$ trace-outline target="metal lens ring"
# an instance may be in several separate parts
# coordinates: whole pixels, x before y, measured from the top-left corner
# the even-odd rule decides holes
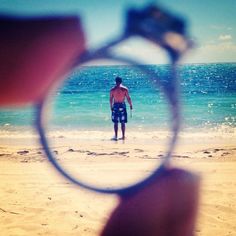
[[[85,181],[81,180],[80,177],[76,177],[69,171],[61,165],[61,161],[58,158],[56,153],[51,149],[50,143],[48,139],[47,130],[48,106],[52,96],[50,95],[37,105],[37,117],[36,126],[40,136],[40,140],[43,147],[48,158],[52,165],[56,168],[58,172],[73,183],[90,190],[102,193],[113,194],[117,194],[121,195],[133,191],[137,190],[141,188],[154,178],[163,172],[168,165],[176,142],[179,128],[179,110],[178,93],[176,83],[178,83],[176,79],[175,70],[175,65],[170,66],[171,74],[171,78],[168,85],[163,85],[157,76],[155,71],[151,70],[147,70],[144,66],[139,66],[136,61],[121,57],[113,57],[109,55],[103,56],[99,59],[104,60],[110,60],[118,62],[127,64],[132,67],[144,74],[146,79],[151,80],[149,81],[161,90],[167,102],[170,115],[169,119],[171,124],[170,131],[171,133],[169,141],[167,145],[168,147],[165,153],[161,159],[159,164],[155,167],[153,171],[142,179],[135,182],[127,186],[117,187],[101,187],[94,184],[90,184]]]

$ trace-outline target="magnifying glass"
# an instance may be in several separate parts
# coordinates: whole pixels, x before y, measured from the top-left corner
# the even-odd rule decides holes
[[[190,44],[185,34],[183,21],[156,7],[150,6],[140,11],[130,10],[127,16],[127,26],[123,35],[119,38],[98,49],[86,52],[74,62],[74,68],[79,70],[74,70],[74,74],[62,84],[55,86],[53,92],[37,105],[37,119],[36,126],[40,136],[40,140],[43,146],[49,160],[56,169],[65,177],[72,182],[87,189],[102,193],[123,195],[137,190],[141,188],[161,174],[167,169],[170,164],[171,155],[174,149],[177,139],[180,126],[180,113],[178,89],[178,78],[176,74],[176,68],[177,62],[181,56],[190,46]],[[162,95],[164,97],[162,106],[166,106],[169,114],[167,118],[169,125],[170,138],[167,143],[165,153],[162,158],[155,159],[156,163],[151,166],[146,165],[145,160],[137,165],[143,166],[142,171],[135,174],[136,164],[129,169],[126,164],[128,158],[125,158],[123,167],[119,168],[114,159],[119,158],[121,153],[124,155],[123,147],[117,151],[107,152],[109,149],[109,142],[104,142],[99,154],[95,155],[98,160],[94,161],[87,157],[92,153],[84,147],[101,145],[101,143],[96,141],[95,137],[85,140],[79,135],[81,131],[80,126],[80,121],[91,115],[90,109],[94,111],[100,104],[92,103],[95,107],[84,109],[83,101],[89,104],[89,99],[94,99],[92,87],[86,86],[87,90],[84,98],[81,94],[84,92],[80,90],[81,82],[91,84],[100,76],[102,77],[107,76],[106,80],[101,81],[108,81],[101,87],[104,88],[112,82],[115,74],[124,76],[125,78],[134,77],[140,81],[148,84],[150,91],[153,89],[152,94],[156,93],[157,99]],[[151,41],[160,46],[165,50],[170,63],[167,69],[165,79],[161,79],[155,69],[142,65],[142,62],[115,54],[113,48],[134,36],[139,36]],[[73,144],[75,148],[55,152],[55,147],[68,147]],[[63,138],[55,138],[55,132],[65,135],[58,136]],[[135,173],[127,177],[127,171]],[[113,159],[111,163],[107,159],[109,157]],[[106,177],[102,179],[101,176],[105,173]],[[68,155],[69,150],[74,153]],[[58,130],[60,126],[64,130]],[[100,155],[102,149],[104,155]],[[102,160],[102,156],[108,157]],[[77,122],[72,122],[73,118]]]

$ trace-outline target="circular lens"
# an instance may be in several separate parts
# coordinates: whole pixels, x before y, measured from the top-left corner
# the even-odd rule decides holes
[[[157,75],[161,73],[168,75],[170,67],[166,66],[148,65],[136,66],[113,59],[107,60],[95,60],[83,65],[72,72],[60,87],[56,88],[49,98],[40,106],[38,127],[43,145],[50,160],[61,173],[75,183],[94,190],[105,192],[114,192],[134,185],[151,176],[169,155],[175,140],[175,133],[174,128],[177,117],[173,108],[171,96],[174,92],[170,76],[166,76],[159,79]],[[116,84],[116,77],[122,78],[122,85]],[[132,100],[133,108],[131,111],[129,96]],[[110,101],[113,105],[113,110],[110,109]],[[115,114],[114,107],[118,103]],[[118,135],[114,137],[117,129]]]

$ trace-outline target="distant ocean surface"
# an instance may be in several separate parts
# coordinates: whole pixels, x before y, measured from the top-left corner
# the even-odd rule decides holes
[[[163,130],[168,129],[169,125],[169,109],[162,92],[157,88],[137,70],[128,66],[117,65],[119,66],[110,65],[112,66],[94,66],[86,68],[80,71],[76,70],[68,76],[64,85],[56,93],[54,97],[55,103],[55,108],[51,116],[51,125],[52,129],[68,130],[112,130],[113,126],[110,117],[109,94],[110,89],[114,86],[114,80],[117,75],[123,78],[123,84],[129,88],[129,92],[133,102],[132,118],[127,102],[128,120],[127,129],[140,131]],[[189,131],[193,130],[210,129],[216,130],[220,129],[233,130],[236,128],[236,63],[198,64],[179,65],[178,70],[180,79],[180,83],[182,110],[182,129]],[[5,131],[24,130],[33,124],[35,120],[33,108],[21,109],[0,109],[0,131]],[[162,81],[171,79],[169,75],[169,66],[165,65],[147,65],[146,68],[155,71]]]

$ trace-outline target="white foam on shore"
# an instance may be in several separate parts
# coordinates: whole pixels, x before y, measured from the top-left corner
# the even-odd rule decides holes
[[[111,127],[110,131],[106,130],[78,130],[74,129],[69,130],[63,129],[50,131],[46,136],[53,138],[77,138],[89,140],[104,139],[111,138],[113,134],[113,131]],[[180,136],[187,137],[214,137],[218,136],[225,137],[232,137],[236,136],[236,127],[220,126],[222,127],[210,128],[200,128],[182,129],[179,133]],[[167,130],[136,130],[132,129],[132,130],[127,129],[126,135],[130,138],[152,139],[159,138],[165,138],[171,136],[171,132]],[[27,127],[27,128],[2,129],[0,129],[0,138],[37,138],[38,136],[37,132],[35,129]]]
[[[105,145],[109,145],[113,136],[113,130],[111,129],[110,131],[94,130],[59,130],[52,131],[47,134],[51,144],[51,146],[64,144],[67,145],[74,143],[88,143]],[[236,143],[236,128],[221,127],[221,129],[191,129],[179,132],[179,137],[178,144],[190,144],[193,142],[200,144],[206,142],[213,142]],[[13,130],[0,130],[0,146],[7,145],[21,145],[26,147],[29,146],[39,145],[39,136],[34,129],[18,129]],[[137,143],[142,144],[155,144],[164,146],[168,145],[168,143],[172,136],[171,132],[163,130],[147,131],[143,131],[127,130],[126,136],[127,138],[125,142],[127,144],[133,144]],[[119,137],[122,135],[119,133]]]

